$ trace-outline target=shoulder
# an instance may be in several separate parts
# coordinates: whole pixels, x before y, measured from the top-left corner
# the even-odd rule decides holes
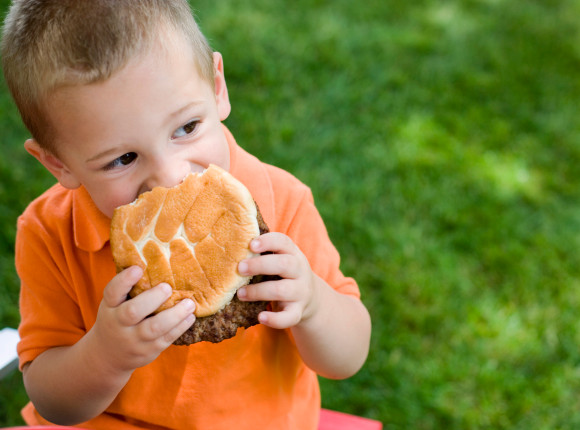
[[[27,228],[46,230],[59,230],[59,226],[71,224],[73,198],[71,191],[66,189],[57,183],[30,203],[18,219],[18,229]]]
[[[72,192],[59,185],[55,185],[31,202],[18,219],[15,244],[15,262],[19,273],[24,268],[38,267],[39,264],[60,260],[66,249],[74,248],[74,237],[72,217]]]
[[[271,189],[275,211],[278,219],[282,218],[287,219],[292,217],[304,203],[313,203],[312,193],[310,188],[292,173],[279,167],[266,163],[262,163]]]
[[[310,188],[299,179],[291,173],[283,169],[269,164],[263,163],[263,164],[270,179],[274,193],[283,198],[287,198],[290,196],[294,197],[299,196],[311,196],[312,194]]]
[[[293,174],[281,168],[268,164],[264,164],[270,180],[276,217],[277,231],[283,232],[288,234],[298,225],[302,224],[304,218],[319,217],[318,213],[314,203],[313,195],[310,188]]]
[[[309,187],[291,173],[279,167],[264,162],[236,145],[234,149],[234,157],[235,161],[232,172],[250,191],[258,205],[266,222],[272,231],[283,232],[294,215],[305,202],[313,203],[312,194]]]

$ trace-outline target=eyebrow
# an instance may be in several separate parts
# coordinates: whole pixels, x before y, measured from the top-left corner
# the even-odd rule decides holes
[[[194,100],[170,114],[168,118],[173,118],[177,117],[181,115],[186,111],[190,109],[195,106],[201,105],[205,103],[205,100]],[[102,158],[108,158],[108,157],[118,153],[119,148],[116,146],[109,149],[99,153],[93,156],[86,160],[86,163],[94,162]]]
[[[179,116],[184,112],[190,109],[195,106],[201,105],[205,103],[205,100],[201,99],[199,100],[194,100],[190,102],[176,111],[172,113],[169,117],[169,118],[173,118]]]

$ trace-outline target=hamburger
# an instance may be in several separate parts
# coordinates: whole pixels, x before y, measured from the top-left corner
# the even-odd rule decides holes
[[[267,308],[267,302],[243,302],[237,299],[236,292],[241,286],[262,281],[261,277],[241,276],[236,269],[240,261],[257,256],[248,248],[251,240],[268,231],[257,206],[247,188],[229,173],[214,165],[210,165],[203,173],[189,173],[182,183],[172,188],[156,187],[138,197],[134,202],[116,209],[112,217],[110,242],[117,273],[135,264],[143,269],[143,276],[131,290],[129,294],[131,298],[163,282],[169,284],[173,290],[170,298],[157,309],[156,313],[169,308],[185,298],[191,298],[195,303],[196,321],[174,344],[187,345],[202,341],[207,341],[216,343],[234,336],[239,328],[248,328],[258,323],[257,315]]]

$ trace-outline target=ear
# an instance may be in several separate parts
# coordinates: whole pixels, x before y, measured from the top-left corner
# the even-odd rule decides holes
[[[49,170],[62,186],[69,189],[77,189],[81,184],[59,158],[39,145],[34,139],[28,139],[24,144],[26,151],[39,161],[47,170]]]
[[[216,101],[217,104],[220,121],[224,121],[229,115],[231,111],[231,105],[230,103],[225,79],[222,55],[218,52],[213,52],[214,66],[214,77]]]

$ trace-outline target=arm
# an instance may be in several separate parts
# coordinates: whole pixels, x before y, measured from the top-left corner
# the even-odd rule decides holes
[[[302,318],[301,322],[292,328],[293,333],[300,355],[308,366],[322,376],[335,379],[345,378],[354,375],[363,365],[367,357],[369,348],[371,328],[370,316],[365,306],[358,299],[338,293],[334,290],[320,278],[316,277],[317,285],[314,289],[319,293],[318,309],[312,309],[310,317]]]
[[[275,302],[273,312],[262,312],[259,317],[260,322],[270,327],[279,329],[290,328],[301,356],[307,365],[322,376],[339,379],[349,377],[358,371],[366,359],[369,349],[371,325],[368,312],[362,303],[355,298],[338,293],[319,277],[313,273],[305,256],[289,237],[280,233],[269,233],[252,242],[251,247],[254,252],[259,253],[269,251],[275,253],[243,261],[238,268],[241,274],[251,275],[264,274],[281,276],[282,280],[265,282],[240,289],[237,296],[244,300],[266,300]]]
[[[134,370],[151,362],[193,323],[193,302],[185,299],[177,305],[150,318],[146,318],[170,296],[172,290],[162,283],[130,300],[126,299],[128,291],[140,279],[142,272],[140,268],[132,267],[115,276],[105,289],[95,324],[90,331],[72,346],[55,347],[44,352],[23,368],[24,383],[28,394],[39,413],[48,420],[58,424],[71,425],[88,420],[103,412],[126,384]]]

